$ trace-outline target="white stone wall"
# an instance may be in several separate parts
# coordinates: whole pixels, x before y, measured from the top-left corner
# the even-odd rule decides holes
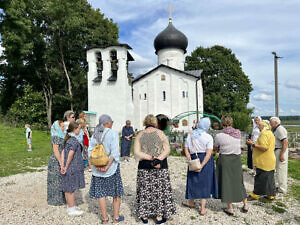
[[[158,65],[159,65],[163,64],[182,71],[184,70],[184,51],[180,49],[172,48],[166,48],[168,49],[163,49],[158,51],[157,56],[158,54]]]
[[[114,46],[103,49],[97,48],[91,49],[87,51],[87,58],[89,70],[88,73],[88,110],[91,111],[97,112],[96,121],[96,125],[100,115],[105,114],[109,114],[112,118],[114,122],[113,129],[120,131],[122,127],[127,119],[133,120],[133,116],[134,108],[132,101],[131,92],[131,87],[128,83],[126,63],[127,63],[127,49],[124,47]],[[107,80],[111,75],[110,51],[114,49],[117,51],[118,66],[117,81],[115,82],[108,82]],[[92,82],[97,76],[96,53],[101,51],[103,64],[102,78],[102,82],[98,83]]]
[[[158,68],[158,69],[137,81],[133,85],[134,98],[135,114],[134,127],[138,129],[143,129],[142,122],[146,115],[151,114],[157,115],[160,114],[164,114],[170,119],[183,112],[188,111],[196,111],[196,88],[195,84],[196,78],[167,68]],[[203,111],[203,94],[201,81],[198,81],[198,97],[199,111]],[[195,114],[183,119],[188,120],[188,126],[182,126],[182,120],[180,122],[178,130],[187,130],[191,128],[193,120],[197,119]],[[163,99],[163,90],[166,94],[166,100]],[[165,75],[165,81],[161,80],[161,75]],[[183,90],[185,93],[185,97],[183,97]],[[146,99],[144,98],[146,93]]]

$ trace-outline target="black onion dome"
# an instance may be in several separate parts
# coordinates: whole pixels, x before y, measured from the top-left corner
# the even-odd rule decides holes
[[[168,26],[161,32],[157,35],[154,41],[154,46],[156,50],[156,55],[159,50],[169,48],[175,48],[182,49],[186,54],[186,49],[188,45],[188,41],[187,37],[173,26],[172,22],[170,22]]]

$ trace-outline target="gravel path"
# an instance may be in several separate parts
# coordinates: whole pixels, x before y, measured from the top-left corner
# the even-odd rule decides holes
[[[76,202],[86,213],[80,217],[67,217],[65,206],[48,206],[46,200],[46,190],[47,168],[43,166],[44,171],[16,175],[0,178],[0,224],[38,224],[50,224],[54,225],[59,224],[100,224],[98,204],[96,200],[89,199],[88,194],[91,177],[91,173],[85,170],[86,188],[76,192]],[[177,213],[167,224],[177,225],[216,224],[300,224],[300,204],[291,197],[286,197],[279,195],[273,203],[265,203],[258,201],[248,203],[250,207],[248,214],[240,212],[243,203],[234,203],[235,217],[229,217],[222,212],[223,205],[220,200],[210,199],[207,204],[207,213],[204,217],[199,215],[199,206],[200,202],[196,201],[197,206],[195,210],[182,207],[181,203],[184,199],[185,194],[186,174],[186,160],[182,157],[169,157],[169,167],[173,191],[175,198],[177,209]],[[133,212],[135,197],[135,185],[137,168],[137,164],[133,158],[130,162],[121,162],[121,172],[125,191],[125,195],[122,200],[121,209],[121,214],[125,216],[125,221],[120,224],[142,224],[134,217]],[[244,181],[248,194],[253,188],[253,177],[244,172]],[[276,203],[287,211],[283,213],[275,212]],[[111,203],[111,197],[108,200],[108,211],[111,219],[112,212]],[[149,224],[155,224],[151,219]],[[289,183],[295,182],[289,179]]]

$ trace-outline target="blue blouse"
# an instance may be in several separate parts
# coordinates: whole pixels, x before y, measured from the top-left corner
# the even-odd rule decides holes
[[[111,165],[106,172],[97,171],[95,166],[92,166],[92,172],[93,176],[100,177],[108,177],[113,175],[116,171],[119,164],[120,153],[119,148],[119,137],[118,132],[113,130],[109,128],[105,128],[102,136],[106,134],[103,144],[106,152],[109,158],[113,157],[114,159]],[[95,145],[98,144],[97,140],[96,140],[93,135],[89,144],[88,153],[89,158]]]

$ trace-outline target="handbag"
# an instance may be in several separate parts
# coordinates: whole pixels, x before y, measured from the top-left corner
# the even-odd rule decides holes
[[[105,150],[103,143],[104,140],[106,135],[109,131],[107,131],[104,135],[102,140],[100,144],[95,145],[95,146],[92,151],[90,157],[90,163],[95,166],[106,166],[108,161],[108,157]]]
[[[189,171],[196,171],[201,169],[202,167],[200,160],[198,157],[196,150],[196,145],[195,147],[194,141],[192,137],[192,133],[190,131],[190,135],[193,147],[197,158],[192,160],[189,160],[188,165]]]

